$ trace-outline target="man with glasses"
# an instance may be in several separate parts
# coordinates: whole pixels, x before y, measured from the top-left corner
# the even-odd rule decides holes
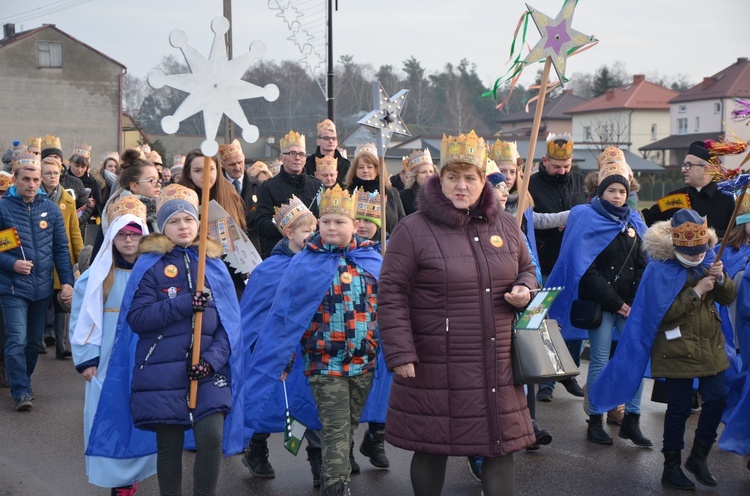
[[[292,196],[296,196],[318,217],[317,195],[322,186],[321,181],[305,173],[305,136],[295,132],[291,131],[280,140],[282,166],[278,175],[264,182],[261,186],[259,193],[256,221],[261,247],[261,255],[264,259],[269,256],[274,247],[283,237],[273,221],[274,209],[291,200]]]
[[[729,223],[734,207],[734,202],[731,196],[725,195],[720,192],[709,171],[711,156],[703,141],[695,141],[691,145],[682,165],[682,172],[686,186],[671,192],[651,207],[641,212],[648,227],[658,221],[669,220],[681,208],[689,208],[696,211],[699,215],[707,217],[708,226],[713,228],[720,238],[724,235]]]
[[[317,124],[317,147],[315,152],[307,157],[305,168],[307,174],[315,177],[316,165],[316,158],[320,158],[327,156],[337,159],[338,177],[338,182],[343,185],[342,181],[344,180],[350,166],[350,161],[341,154],[338,149],[338,140],[335,125],[329,118]]]

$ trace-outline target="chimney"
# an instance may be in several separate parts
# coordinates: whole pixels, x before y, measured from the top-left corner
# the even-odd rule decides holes
[[[703,82],[703,89],[707,89],[708,88],[715,82],[715,78],[713,77],[704,77]]]
[[[645,75],[643,74],[637,74],[633,75],[633,84],[637,84],[642,82],[645,81]]]
[[[3,39],[7,39],[11,38],[16,35],[15,28],[15,24],[11,23],[8,23],[3,25]]]
[[[615,95],[614,93],[614,89],[607,89],[606,96],[606,100],[609,100],[614,99]]]
[[[737,62],[738,64],[747,62],[748,60],[748,58],[746,57],[739,57],[737,60]]]

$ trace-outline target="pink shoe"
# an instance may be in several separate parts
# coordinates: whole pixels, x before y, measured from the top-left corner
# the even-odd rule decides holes
[[[137,483],[133,483],[132,485],[115,488],[113,488],[111,492],[111,496],[134,496],[137,492],[138,487]]]

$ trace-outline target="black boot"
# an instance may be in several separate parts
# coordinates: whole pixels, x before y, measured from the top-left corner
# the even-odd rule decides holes
[[[355,458],[353,453],[354,445],[354,441],[352,440],[351,442],[349,455],[351,471],[352,474],[356,474],[360,473],[361,469]]]
[[[552,437],[549,431],[539,428],[535,420],[532,420],[532,425],[536,439],[534,444],[526,448],[527,451],[531,451],[538,450],[541,445],[549,445],[552,441]]]
[[[576,397],[583,397],[584,395],[583,390],[577,382],[575,378],[571,378],[560,382],[564,386],[568,393]]]
[[[717,482],[710,472],[706,463],[709,452],[713,443],[706,443],[696,438],[693,445],[691,452],[685,464],[686,469],[695,475],[697,481],[704,485],[713,487],[717,486]]]
[[[360,452],[367,457],[368,457],[372,465],[378,468],[389,468],[390,463],[385,453],[384,446],[384,431],[379,431],[371,435],[369,431],[365,431],[365,435],[362,443],[360,447]]]
[[[663,452],[665,461],[664,462],[664,468],[662,476],[662,485],[678,489],[687,490],[695,490],[695,485],[691,480],[686,477],[681,468],[681,451],[675,451],[673,452]]]
[[[652,441],[645,437],[640,430],[639,424],[640,414],[630,413],[626,413],[624,417],[618,434],[621,439],[628,439],[638,446],[647,447],[653,446]]]
[[[4,361],[4,357],[0,357],[0,388],[9,388],[10,386],[7,378],[5,365]],[[0,344],[1,347],[3,345],[1,344]]]
[[[275,478],[275,471],[268,460],[269,452],[266,442],[253,442],[251,441],[243,456],[243,463],[254,477],[261,478]]]
[[[320,448],[308,448],[307,451],[308,456],[307,460],[309,461],[313,478],[313,483],[314,487],[320,487],[321,483],[322,471],[322,453]]]
[[[603,414],[595,414],[590,416],[588,421],[587,436],[588,440],[598,444],[609,445],[613,445],[613,440],[603,429]]]

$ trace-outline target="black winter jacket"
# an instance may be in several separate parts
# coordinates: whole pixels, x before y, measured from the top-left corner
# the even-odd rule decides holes
[[[337,165],[338,173],[337,182],[343,186],[343,182],[347,174],[351,164],[349,160],[343,157],[337,149],[334,153],[334,158],[338,159]],[[315,158],[322,158],[323,156],[320,150],[320,147],[317,147],[315,153],[307,156],[305,167],[305,172],[309,175],[314,177],[314,174],[316,170],[316,163]]]

